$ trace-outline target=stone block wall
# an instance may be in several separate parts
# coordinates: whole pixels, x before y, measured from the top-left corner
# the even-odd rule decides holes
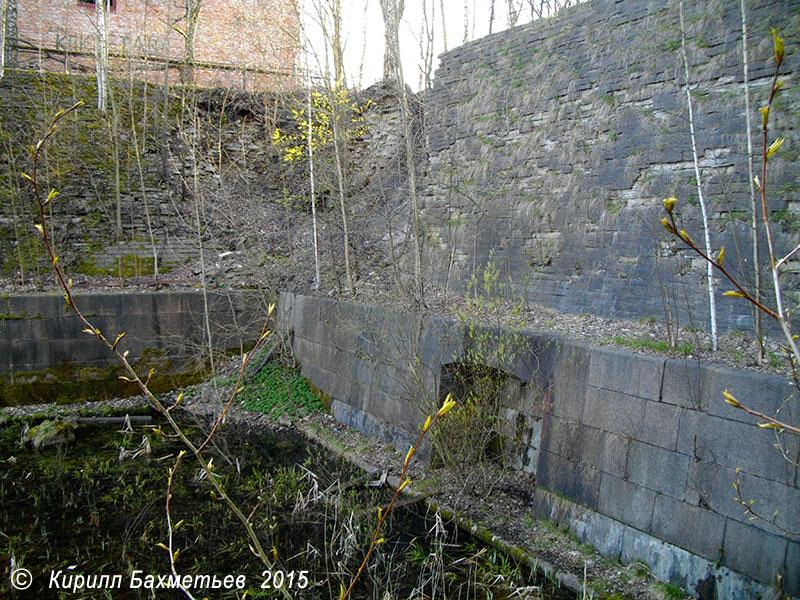
[[[303,95],[232,93],[224,90],[198,91],[201,131],[195,139],[193,123],[179,119],[179,94],[168,100],[172,116],[166,126],[160,115],[164,100],[159,87],[135,85],[132,96],[125,82],[116,81],[114,90],[126,100],[117,106],[121,123],[138,122],[135,134],[129,128],[118,138],[119,186],[106,118],[87,105],[63,121],[48,142],[47,158],[39,175],[61,194],[50,206],[57,253],[72,275],[146,275],[153,272],[153,236],[160,275],[169,279],[185,276],[174,272],[185,263],[198,263],[202,241],[207,280],[232,286],[283,285],[294,276],[301,286],[312,285],[306,268],[312,259],[307,168],[303,162],[292,165],[284,161],[270,139],[276,124],[283,130],[296,126],[291,110],[304,102]],[[25,283],[50,270],[35,228],[30,225],[36,218],[30,187],[17,173],[30,170],[28,147],[37,142],[44,122],[82,96],[90,102],[96,90],[93,78],[8,70],[0,83],[0,117],[10,133],[8,156],[0,156],[0,165],[18,175],[0,181],[0,273]],[[398,102],[388,86],[375,86],[354,96],[354,103],[370,105],[365,115],[368,131],[353,144],[348,192],[352,243],[361,269],[390,255],[387,218],[397,241],[404,238],[408,222],[399,161],[400,123]],[[317,191],[320,243],[333,266],[326,274],[334,282],[340,265],[340,212],[337,204],[328,194],[332,171],[323,168],[325,152],[320,152]],[[117,206],[121,219],[121,236],[116,233]],[[375,203],[388,197],[388,209]],[[198,210],[203,236],[198,239]],[[131,98],[137,103],[130,113]]]
[[[474,41],[444,54],[425,105],[429,156],[424,205],[430,277],[442,284],[462,285],[492,257],[516,292],[534,301],[571,312],[663,318],[667,305],[680,325],[706,326],[705,263],[662,230],[663,198],[678,196],[680,222],[696,241],[702,239],[687,111],[677,0],[593,0],[544,19]],[[750,200],[741,54],[741,19],[738,3],[715,0],[686,2],[687,45],[701,175],[710,213],[712,247],[725,247],[726,260],[745,281],[753,278],[749,228]],[[768,194],[778,247],[786,251],[800,242],[798,223],[800,96],[797,83],[800,13],[797,2],[747,2],[752,116],[755,154],[760,151],[760,107],[765,103],[773,70],[771,26],[783,34],[788,52],[781,70],[785,83],[772,114],[770,139],[786,136],[785,153],[770,160]],[[720,295],[727,287],[720,286],[717,304],[722,329],[749,329],[753,320],[747,303]],[[796,301],[798,262],[787,268],[786,283]]]
[[[82,332],[85,326],[69,311],[61,294],[32,296],[5,296],[0,299],[0,375],[13,379],[16,374],[58,367],[65,363],[83,366],[104,366],[114,364],[116,359],[94,337]],[[133,363],[148,350],[164,350],[169,357],[187,360],[194,357],[204,338],[204,300],[200,291],[140,294],[89,294],[76,296],[76,303],[91,322],[112,340],[121,332],[126,334],[119,348],[130,351],[130,359]],[[266,304],[257,292],[210,292],[208,299],[213,345],[219,349],[238,349],[241,342],[255,341],[266,317]]]
[[[773,415],[777,409],[791,422],[798,422],[797,403],[787,402],[793,391],[783,378],[688,361],[591,346],[536,332],[524,332],[512,364],[488,364],[507,373],[516,389],[502,413],[523,444],[512,464],[536,476],[538,487],[530,510],[565,526],[606,555],[628,562],[645,561],[659,578],[681,585],[701,598],[757,598],[780,574],[789,593],[800,597],[800,539],[780,530],[800,531],[800,473],[777,452],[775,433],[756,427],[754,419],[722,401],[726,389],[758,410]],[[278,320],[288,334],[304,375],[329,396],[335,418],[405,450],[431,408],[441,402],[443,374],[448,366],[462,361],[476,334],[454,321],[414,316],[382,308],[288,294],[282,295]],[[744,499],[770,518],[776,509],[775,525],[750,518],[734,498],[737,479]],[[800,456],[799,440],[781,436],[785,451],[795,462]]]

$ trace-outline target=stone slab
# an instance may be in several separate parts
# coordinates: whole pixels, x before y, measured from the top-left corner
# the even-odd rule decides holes
[[[773,431],[759,428],[755,424],[729,420],[692,411],[686,411],[681,415],[677,451],[702,461],[713,462],[732,469],[740,468],[746,472],[779,482],[793,484],[796,480],[796,468],[791,466],[775,448],[775,439]]]
[[[666,494],[674,498],[684,498],[690,457],[655,446],[639,442],[634,440],[630,446],[627,462],[627,480],[660,494]]]
[[[619,392],[588,386],[586,392],[586,396],[582,421],[587,425],[610,432],[636,438],[643,428],[645,404],[646,400]]]
[[[660,402],[646,402],[642,427],[637,438],[644,442],[670,450],[675,450],[677,446],[680,418],[683,408]]]
[[[773,582],[776,574],[786,575],[785,568],[785,560],[787,552],[787,542],[786,538],[768,533],[753,526],[729,519],[726,527],[723,545],[723,564],[733,570],[750,576],[765,582]]]
[[[710,510],[691,505],[678,499],[663,495],[659,495],[655,499],[654,514],[651,532],[655,537],[668,542],[697,554],[713,562],[717,561],[722,557],[723,539],[725,528],[725,518]]]
[[[558,455],[542,450],[539,454],[539,463],[537,467],[538,483],[549,490],[563,495],[579,503],[591,508],[597,507],[601,473],[587,464],[572,463]]]
[[[600,513],[622,522],[644,532],[649,532],[653,517],[655,493],[628,481],[603,473],[600,486],[598,509]]]

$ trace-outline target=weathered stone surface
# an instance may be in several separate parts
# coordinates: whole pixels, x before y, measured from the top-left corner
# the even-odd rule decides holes
[[[563,345],[563,349],[559,353],[555,368],[552,374],[553,380],[550,394],[546,396],[546,410],[551,410],[554,415],[573,420],[582,420],[586,397],[586,382],[592,350],[587,346],[571,342]],[[537,381],[547,384],[547,377],[537,376]]]
[[[542,450],[539,454],[539,463],[537,469],[537,475],[540,485],[551,491],[564,495],[588,507],[597,508],[601,476],[601,472],[586,463],[572,462],[558,455]]]
[[[652,445],[634,441],[631,445],[627,460],[627,479],[636,484],[661,494],[667,494],[675,498],[683,498],[686,486],[687,474],[690,457]]]
[[[685,502],[665,495],[660,495],[655,497],[655,503],[651,533],[658,538],[676,545],[712,561],[716,561],[722,556],[723,536],[725,529],[725,518],[708,509],[692,506]]]
[[[679,428],[680,416],[683,410],[679,407],[659,402],[646,402],[644,416],[641,430],[638,438],[643,442],[671,450],[676,450]]]
[[[745,423],[723,419],[694,411],[685,411],[681,417],[677,451],[703,461],[712,462],[732,468],[740,468],[745,472],[783,483],[794,484],[797,468],[790,465],[774,447],[775,437],[772,431],[759,428],[753,423]]]
[[[195,347],[204,343],[203,306],[201,292],[165,292],[148,294],[98,294],[76,295],[76,304],[103,333],[112,340],[121,332],[126,334],[119,347],[130,352],[130,361],[135,362],[146,349],[164,350],[171,358],[190,358]],[[0,319],[0,373],[12,374],[22,371],[37,371],[59,366],[63,362],[79,365],[100,365],[117,364],[116,358],[94,338],[82,331],[86,326],[69,311],[62,296],[9,296],[4,302],[6,314],[16,317]],[[259,293],[233,293],[231,298],[211,291],[209,315],[213,346],[219,349],[238,348],[240,341],[252,341],[257,337],[263,323]],[[242,304],[236,299],[244,295],[250,300]],[[231,313],[231,304],[236,314]]]
[[[616,392],[601,389],[593,387],[587,387],[583,418],[583,422],[599,429],[633,437],[637,437],[638,432],[642,430],[646,400]]]
[[[745,373],[716,365],[702,364],[688,360],[668,360],[665,367],[664,380],[661,401],[686,408],[699,409],[718,417],[750,424],[754,421],[753,417],[725,402],[723,392],[728,391],[751,409],[773,416],[779,408],[788,420],[797,416],[791,412],[797,408],[792,404],[784,401],[791,396],[792,390],[787,379],[765,374]]]
[[[628,481],[603,473],[600,486],[598,510],[602,513],[642,531],[649,533],[653,517],[655,493]]]
[[[643,398],[621,390],[652,397],[655,386],[643,375],[649,371],[660,372],[661,359],[618,352],[590,375],[596,385],[588,385],[592,348],[570,342],[551,345],[543,335],[545,351],[555,353],[530,372],[530,382],[511,378],[501,416],[508,420],[499,429],[515,436],[521,421],[523,447],[510,464],[536,474],[539,487],[531,507],[536,513],[568,526],[582,538],[625,561],[644,560],[657,576],[681,585],[708,599],[751,597],[764,591],[771,579],[763,575],[771,564],[787,569],[798,560],[796,547],[781,541],[776,528],[759,520],[750,523],[741,506],[734,501],[733,485],[738,475],[743,495],[767,516],[778,510],[777,524],[790,529],[800,528],[800,491],[796,474],[773,447],[774,435],[747,423],[710,414],[708,403],[668,402]],[[364,325],[350,330],[356,342],[348,349],[334,349],[332,333],[309,319],[309,331],[294,331],[294,349],[305,375],[342,405],[335,409],[347,422],[390,441],[404,452],[425,414],[418,400],[440,401],[448,386],[444,373],[463,359],[466,346],[459,342],[460,325],[443,319],[425,320],[421,339],[415,327],[400,328],[404,315],[367,307],[361,314],[350,305],[348,320]],[[745,544],[766,543],[766,557],[749,566],[745,550],[731,550],[730,564],[718,566],[720,546],[725,557],[740,533]],[[780,379],[736,373],[743,389],[761,389],[780,402]],[[421,346],[429,348],[414,368],[425,377],[411,377],[405,353]],[[331,309],[328,301],[303,299],[305,313]],[[366,323],[371,317],[390,324],[391,342],[380,336],[378,325]],[[702,375],[705,365],[700,365],[695,382],[701,388],[716,378]],[[635,381],[615,382],[612,373],[622,378],[637,372]],[[528,334],[531,349],[542,348],[533,333]],[[684,366],[673,360],[666,368],[673,373]],[[308,360],[320,360],[334,370],[326,370]],[[286,294],[283,302],[293,303],[294,296]]]
[[[788,543],[785,537],[768,533],[750,525],[741,523],[737,521],[729,520],[726,526],[723,547],[723,564],[735,571],[747,572],[761,581],[773,581],[776,574],[786,575],[785,568],[785,561]]]
[[[701,378],[701,370],[696,361],[669,359],[665,362],[661,401],[668,404],[691,409],[699,410],[708,407],[702,395]]]
[[[788,592],[796,596],[800,596],[800,543],[796,542],[790,542],[787,549],[785,567],[784,573],[786,574],[784,582],[785,587]]]
[[[663,367],[664,359],[659,357],[632,354],[624,351],[612,348],[595,348],[592,353],[587,384],[603,390],[615,391],[625,395],[655,401],[659,400],[661,385],[661,374]]]
[[[558,454],[572,461],[583,461],[599,470],[621,478],[625,478],[630,440],[624,436],[577,423],[560,421],[557,417],[552,417],[548,419],[554,426],[550,434],[556,441],[556,448]],[[547,448],[552,451],[553,447],[552,442]]]
[[[674,32],[679,31],[677,7],[666,0],[595,1],[469,44],[444,54],[425,106],[430,166],[423,186],[424,212],[435,235],[426,249],[430,275],[439,282],[462,287],[491,256],[528,299],[567,311],[660,318],[667,302],[679,323],[707,327],[707,299],[704,289],[704,269],[693,262],[695,255],[661,233],[662,198],[673,194],[682,200],[678,209],[681,225],[693,235],[701,228],[698,208],[683,201],[696,195],[690,142],[686,121],[686,97]],[[693,107],[707,201],[711,210],[714,245],[726,247],[726,262],[746,273],[750,255],[748,226],[730,215],[748,209],[746,133],[741,96],[741,24],[736,3],[723,3],[711,11],[703,2],[685,5],[691,81],[702,94]],[[797,30],[798,18],[791,3],[766,2],[751,6],[751,90],[763,100],[772,73],[770,25],[786,32]],[[800,167],[790,154],[771,161],[771,211],[782,210],[795,194]],[[717,303],[721,329],[751,329],[750,307],[739,299],[720,296]],[[798,129],[797,98],[786,96],[788,105],[774,121],[775,133],[791,139]],[[779,255],[795,246],[793,226],[775,230]],[[791,80],[798,69],[798,57],[787,54],[781,69]]]

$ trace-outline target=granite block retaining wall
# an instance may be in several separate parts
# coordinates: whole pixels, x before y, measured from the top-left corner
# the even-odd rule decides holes
[[[10,377],[22,372],[41,371],[67,363],[83,366],[107,366],[116,360],[94,337],[83,332],[85,326],[69,311],[62,295],[28,295],[0,297],[0,374]],[[163,350],[168,356],[189,359],[204,341],[204,298],[200,291],[182,291],[178,292],[85,294],[76,296],[76,303],[88,319],[112,340],[121,332],[127,334],[119,347],[130,351],[130,359],[133,363],[148,349]],[[257,338],[266,314],[266,305],[260,294],[244,292],[210,292],[207,298],[214,346],[219,349],[238,348],[241,339],[253,341]]]
[[[777,509],[777,526],[800,531],[800,475],[775,448],[775,433],[756,427],[754,419],[722,401],[725,388],[757,409],[771,414],[782,405],[785,417],[798,406],[784,403],[793,390],[781,377],[567,341],[546,333],[523,332],[513,364],[493,364],[519,383],[515,401],[503,410],[510,427],[522,433],[513,464],[537,477],[538,488],[531,510],[564,525],[605,554],[629,562],[640,559],[650,565],[659,578],[679,584],[702,598],[755,598],[781,573],[787,591],[800,596],[800,541],[764,521],[751,521],[734,499],[737,477],[744,497],[770,516]],[[304,375],[329,396],[336,419],[391,442],[404,452],[427,414],[441,399],[444,367],[462,361],[476,334],[453,320],[415,316],[382,308],[290,294],[282,295],[278,319],[287,332]],[[796,460],[800,452],[797,439],[785,439],[787,452]],[[489,334],[512,338],[508,332],[494,331]]]

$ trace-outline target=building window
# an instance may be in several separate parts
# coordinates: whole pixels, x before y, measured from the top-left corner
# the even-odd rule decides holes
[[[111,11],[116,11],[117,0],[100,0],[101,2],[108,1],[108,6]],[[95,6],[97,0],[78,0],[79,5],[87,6],[88,5]]]

